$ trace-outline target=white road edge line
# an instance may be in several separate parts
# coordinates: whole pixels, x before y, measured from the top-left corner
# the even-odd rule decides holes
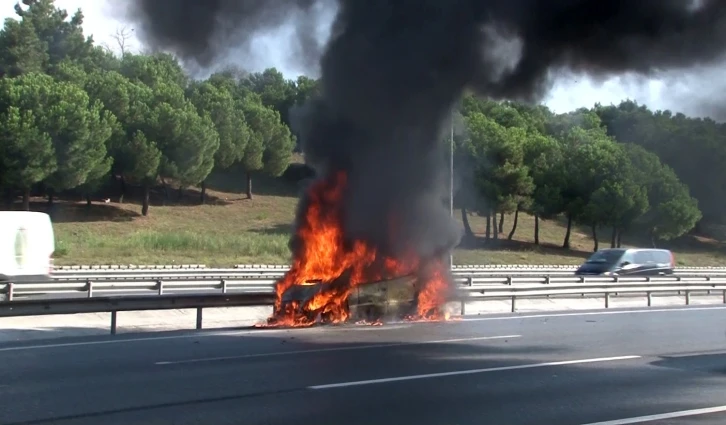
[[[652,313],[673,312],[686,312],[695,311],[718,310],[726,310],[726,307],[717,307],[691,307],[660,309],[651,308],[645,309],[608,311],[588,311],[560,313],[525,314],[508,316],[490,317],[470,317],[464,316],[458,322],[479,321],[508,320],[542,318],[580,316],[607,315],[632,314]]]
[[[708,408],[696,409],[659,414],[637,417],[592,423],[582,425],[625,425],[649,422],[660,420],[677,418],[694,416],[715,413],[726,412],[726,405],[724,406],[720,406]]]
[[[153,363],[156,365],[162,365],[181,364],[205,362],[228,360],[244,359],[262,357],[279,356],[304,354],[359,350],[379,348],[384,348],[442,343],[465,342],[483,340],[508,339],[518,338],[522,335],[504,335],[502,336],[495,336],[473,337],[453,339],[408,342],[398,343],[376,344],[358,346],[342,347],[335,347],[316,349],[264,353],[230,356],[207,358],[173,361],[161,361]]]
[[[5,347],[0,348],[0,352],[28,350],[50,348],[85,346],[112,344],[117,344],[129,342],[141,342],[180,339],[209,337],[220,336],[229,336],[253,334],[261,334],[281,332],[287,329],[267,329],[265,330],[233,331],[223,331],[208,333],[196,333],[179,335],[165,336],[134,338],[129,338],[109,340],[76,342],[36,345]]]
[[[393,382],[444,377],[462,375],[527,369],[556,366],[580,364],[638,359],[642,356],[633,355],[625,356],[572,360],[520,365],[468,370],[407,376],[347,382],[309,386],[306,388],[312,390],[319,390],[335,388],[366,385]]]

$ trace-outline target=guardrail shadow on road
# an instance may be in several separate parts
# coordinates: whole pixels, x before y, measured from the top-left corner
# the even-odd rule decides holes
[[[215,346],[228,353],[231,343],[241,357],[213,360],[203,366],[212,370],[224,370],[224,384],[220,385],[221,374],[213,372],[208,380],[202,379],[194,372],[189,376],[196,376],[194,385],[183,385],[158,391],[150,389],[164,384],[157,374],[151,380],[148,374],[131,374],[121,382],[110,381],[108,391],[90,391],[83,395],[83,403],[67,402],[78,394],[59,395],[51,400],[43,400],[41,409],[12,409],[3,414],[3,424],[29,423],[40,424],[92,420],[96,423],[106,423],[105,416],[114,423],[134,423],[129,419],[140,414],[153,414],[155,418],[178,414],[180,410],[190,409],[193,417],[204,417],[206,423],[222,423],[231,417],[229,408],[220,408],[220,403],[232,402],[237,415],[243,411],[246,418],[280,416],[264,423],[293,423],[306,410],[295,401],[294,392],[303,390],[305,386],[325,384],[377,377],[391,377],[421,373],[434,373],[481,368],[510,366],[530,362],[527,356],[567,356],[563,347],[518,345],[502,340],[483,341],[479,344],[435,342],[405,345],[407,338],[381,337],[386,331],[376,327],[377,337],[371,337],[368,328],[359,332],[352,327],[339,334],[341,341],[320,342],[320,332],[303,329],[284,334],[261,331],[243,335],[229,334],[206,338],[184,340],[183,348],[195,343],[202,344],[197,356],[214,358]],[[330,391],[315,407],[317,423],[328,424],[339,423],[339,418],[362,406],[376,406],[371,416],[390,410],[391,392],[367,387],[362,398],[345,395],[345,391]],[[409,402],[410,409],[421,409],[421,402],[431,397],[458,398],[457,390],[445,385],[436,391],[437,380],[427,380],[424,385],[414,384],[414,388],[397,394],[395,399]],[[148,355],[149,345],[133,342],[128,345],[114,344],[112,349],[98,348],[88,362],[87,367],[105,366],[120,352],[126,359],[133,359],[136,351]],[[179,377],[190,371],[199,369],[177,361],[191,360],[189,350],[173,350],[163,349],[155,361],[172,363],[153,367],[159,370],[178,369],[169,373]],[[4,382],[26,379],[28,371],[13,366],[14,362],[23,363],[22,355],[8,353],[2,357],[8,359]],[[442,326],[440,332],[430,331],[432,324],[416,324],[430,329],[420,335],[424,341],[454,339]],[[260,399],[275,399],[283,395],[286,401],[272,412]],[[371,396],[388,398],[369,405],[364,398]],[[54,351],[33,351],[40,356],[53,356]],[[6,400],[19,407],[13,395]],[[114,402],[109,402],[109,392],[113,394]],[[65,360],[53,363],[60,366]]]
[[[711,374],[721,376],[726,375],[726,349],[722,352],[707,354],[701,354],[670,356],[662,356],[660,360],[651,362],[651,365],[660,367],[683,370],[684,371]],[[723,341],[726,342],[726,337]]]

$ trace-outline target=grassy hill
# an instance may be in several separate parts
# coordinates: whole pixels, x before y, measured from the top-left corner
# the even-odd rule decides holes
[[[198,206],[199,192],[195,189],[182,191],[171,190],[166,200],[161,189],[153,193],[150,214],[146,217],[141,216],[141,207],[132,195],[123,205],[113,198],[107,204],[101,199],[94,200],[90,208],[80,199],[62,199],[57,201],[52,212],[57,238],[56,262],[60,265],[81,264],[203,264],[211,266],[230,266],[236,264],[284,264],[289,262],[288,240],[296,202],[297,188],[280,180],[261,177],[254,180],[255,197],[249,201],[244,195],[244,179],[234,176],[214,175],[208,182],[208,204]],[[519,225],[512,241],[505,240],[513,221],[511,216],[505,216],[504,229],[499,241],[484,242],[485,218],[469,215],[469,221],[478,238],[471,247],[456,249],[454,258],[456,264],[578,264],[593,251],[593,240],[588,229],[573,227],[570,250],[560,249],[566,231],[564,223],[554,220],[540,222],[540,246],[534,245],[534,218],[520,213]],[[726,266],[726,251],[723,240],[689,235],[662,247],[674,249],[678,265],[703,266]],[[646,242],[624,235],[623,241],[626,246],[649,246]],[[600,248],[609,247],[609,232],[605,228],[601,232]],[[31,208],[41,211],[47,211],[45,200],[35,199]],[[457,219],[461,218],[460,211],[455,211]]]

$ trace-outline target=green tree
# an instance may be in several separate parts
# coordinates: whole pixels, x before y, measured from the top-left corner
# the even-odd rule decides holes
[[[156,179],[158,174],[162,156],[161,152],[153,141],[148,140],[142,131],[137,131],[132,136],[131,140],[126,146],[125,153],[130,153],[135,156],[126,171],[125,175],[141,183],[144,187],[142,206],[142,215],[147,217],[150,203],[150,186]]]
[[[246,174],[247,184],[247,198],[252,200],[252,173],[261,171],[273,176],[278,176],[282,174],[290,163],[295,145],[295,139],[286,125],[281,122],[279,113],[257,102],[255,97],[246,97],[242,103],[246,120],[251,131],[251,135],[241,162]]]
[[[547,136],[537,132],[530,135],[526,141],[524,163],[528,166],[534,186],[531,203],[528,210],[534,215],[534,243],[540,245],[540,219],[554,219],[564,211],[564,202],[562,190],[570,179],[564,171],[565,153],[562,143],[553,137]]]
[[[726,187],[722,183],[726,178],[726,125],[707,118],[689,118],[682,114],[675,114],[669,111],[651,111],[645,106],[632,101],[625,101],[616,106],[606,106],[596,105],[594,111],[600,116],[610,135],[619,142],[636,144],[656,154],[662,163],[671,167],[681,181],[688,186],[690,193],[697,199],[705,221],[721,223],[726,218],[726,206],[721,200],[726,194]]]
[[[48,188],[56,190],[72,189],[82,185],[99,175],[107,173],[113,161],[107,155],[106,142],[111,135],[116,120],[112,113],[103,110],[100,102],[91,102],[86,92],[81,88],[71,83],[54,81],[51,76],[34,73],[29,73],[15,78],[1,80],[0,92],[3,103],[0,110],[8,110],[12,105],[22,111],[33,111],[39,133],[49,134],[56,157],[57,168],[43,181]]]
[[[31,21],[27,20],[20,21],[9,18],[5,20],[4,28],[0,31],[0,76],[14,77],[29,72],[42,72],[49,60],[46,46],[40,39]]]
[[[567,220],[567,229],[562,248],[570,248],[570,238],[573,221],[579,220],[584,223],[593,224],[593,218],[588,215],[589,211],[588,207],[593,193],[603,186],[607,180],[616,180],[618,176],[628,172],[628,161],[623,161],[622,149],[606,136],[602,128],[594,126],[588,130],[581,127],[574,127],[564,134],[563,147],[565,151],[564,160],[561,165],[563,173],[567,178],[560,188],[565,213]]]
[[[465,119],[468,130],[464,148],[474,159],[475,164],[474,179],[479,193],[486,202],[485,213],[487,220],[487,240],[492,233],[491,218],[496,212],[513,211],[520,209],[528,200],[534,188],[533,182],[528,169],[524,162],[526,133],[523,129],[515,127],[506,128],[478,112],[472,112]],[[494,239],[498,238],[498,229],[494,227]]]
[[[142,185],[144,192],[142,210],[143,215],[148,215],[150,186],[154,184],[159,172],[160,152],[155,142],[147,138],[145,131],[152,131],[150,120],[152,116],[154,94],[151,88],[139,82],[133,82],[118,72],[112,71],[97,71],[89,76],[86,88],[90,96],[103,102],[105,108],[113,113],[117,118],[109,144],[109,151],[114,160],[113,173],[120,177],[121,189],[120,201],[123,202],[127,188],[127,182]]]
[[[94,48],[92,38],[84,36],[82,27],[83,21],[83,14],[79,8],[70,18],[67,11],[56,7],[54,0],[25,0],[22,2],[29,6],[24,10],[17,3],[14,10],[23,23],[28,23],[35,31],[36,36],[42,45],[46,57],[44,63],[44,71],[54,75],[58,64],[68,59],[75,61],[88,61]]]
[[[698,202],[695,198],[691,197],[687,186],[679,180],[674,171],[669,167],[662,164],[656,155],[637,145],[623,144],[637,173],[636,178],[643,185],[649,201],[649,208],[637,221],[646,228],[654,247],[658,239],[669,240],[681,236],[691,230],[701,218],[701,213],[698,207]]]
[[[220,144],[220,138],[209,111],[204,111],[201,115],[191,101],[184,94],[189,80],[174,57],[166,54],[160,54],[149,56],[125,54],[121,62],[121,72],[134,83],[148,86],[152,91],[151,109],[145,127],[144,133],[146,142],[153,141],[161,153],[159,173],[166,190],[167,179],[174,179],[180,188],[201,183],[206,179],[214,166],[214,156]]]
[[[316,97],[320,95],[320,86],[319,81],[306,76],[299,76],[295,83],[295,94],[294,105],[302,105],[306,103],[309,99]]]
[[[23,194],[23,210],[30,210],[29,201],[31,187],[45,179],[57,169],[56,159],[51,138],[48,134],[41,131],[38,127],[37,119],[32,110],[22,110],[15,106],[10,106],[0,116],[0,185],[5,187],[21,189]],[[0,84],[2,88],[0,96],[8,95],[6,84]],[[0,102],[7,104],[6,100],[0,100]]]
[[[209,115],[200,116],[192,104],[188,103],[184,108],[176,108],[167,103],[160,103],[153,112],[150,127],[151,136],[156,140],[162,154],[160,172],[162,176],[176,180],[181,187],[197,184],[203,182],[214,167],[214,155],[219,145],[219,136]]]
[[[259,95],[263,105],[276,111],[280,114],[281,121],[289,126],[289,114],[290,108],[294,105],[297,100],[297,90],[295,82],[285,79],[284,75],[275,68],[269,68],[260,73],[253,73],[240,80],[241,85]]]
[[[648,209],[648,199],[645,189],[634,180],[632,175],[622,175],[618,176],[609,176],[590,196],[589,202],[585,207],[580,219],[591,226],[594,243],[593,252],[599,249],[597,227],[601,225],[610,226],[612,230],[611,247],[613,248],[620,245],[620,237],[623,230],[627,228]]]
[[[250,138],[250,131],[247,125],[243,111],[237,107],[235,100],[229,90],[223,87],[219,88],[208,82],[191,85],[188,95],[200,114],[209,113],[219,136],[219,147],[216,151],[214,158],[215,168],[225,169],[230,167],[244,158],[246,148]],[[201,201],[204,202],[205,192],[205,185],[202,181]]]

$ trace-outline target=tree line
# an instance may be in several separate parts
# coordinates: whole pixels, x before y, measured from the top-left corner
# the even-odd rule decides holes
[[[568,225],[562,247],[569,248],[573,222],[590,227],[595,242],[594,251],[599,247],[598,228],[610,229],[610,247],[620,247],[623,233],[634,230],[649,236],[653,244],[658,240],[670,240],[689,232],[704,217],[698,205],[700,200],[691,195],[689,185],[682,182],[676,170],[691,162],[690,149],[700,149],[697,143],[685,148],[692,139],[676,126],[681,123],[691,129],[719,125],[709,120],[690,120],[681,115],[673,117],[667,112],[654,113],[629,101],[616,106],[597,106],[564,114],[554,114],[545,107],[478,99],[469,95],[463,99],[458,119],[465,131],[454,137],[456,163],[463,181],[456,200],[461,210],[467,238],[474,237],[467,219],[467,210],[487,217],[485,239],[497,239],[503,231],[504,213],[514,213],[514,223],[507,237],[511,240],[516,230],[519,213],[525,211],[535,216],[535,243],[539,245],[539,220],[564,216]],[[663,147],[654,135],[652,139],[631,135],[652,132],[659,135],[664,134],[642,124],[631,116],[634,110],[643,115],[645,121],[669,117],[672,131],[681,135],[680,146]],[[697,175],[688,175],[686,167],[683,172],[697,186],[703,183]],[[708,207],[714,193],[700,191]],[[671,157],[661,154],[669,148],[681,152]],[[720,205],[708,211],[716,216],[720,210]],[[715,138],[707,142],[714,143],[721,139]]]
[[[149,189],[156,185],[200,186],[204,203],[206,179],[213,170],[233,168],[244,170],[248,197],[252,197],[252,178],[256,172],[278,176],[287,169],[298,142],[290,126],[291,112],[319,92],[317,80],[303,76],[290,81],[273,67],[257,74],[230,68],[202,80],[190,78],[174,56],[162,53],[129,54],[119,39],[121,54],[115,54],[83,34],[81,10],[71,16],[49,0],[26,0],[27,8],[16,7],[17,18],[6,20],[0,36],[0,188],[11,200],[20,195],[27,210],[32,192],[43,192],[52,204],[55,195],[71,190],[91,196],[112,178],[118,181],[122,199],[128,184],[143,188],[143,215],[149,212]],[[507,238],[514,237],[519,212],[530,212],[538,220],[564,216],[568,225],[563,247],[568,247],[573,223],[589,226],[598,246],[598,230],[608,228],[611,247],[620,245],[622,233],[644,229],[653,240],[678,238],[704,220],[721,223],[726,215],[726,206],[718,200],[725,196],[726,134],[724,124],[646,108],[628,100],[616,106],[598,106],[557,115],[544,106],[480,99],[468,94],[456,110],[455,169],[459,182],[455,201],[461,209],[467,237],[474,237],[466,216],[474,212],[487,217],[486,239],[496,239],[504,232],[504,214],[514,213],[514,222]]]
[[[28,209],[30,192],[40,187],[52,203],[54,194],[69,190],[79,190],[90,195],[112,176],[120,179],[122,192],[128,183],[144,187],[143,215],[148,214],[150,186],[171,181],[182,187],[201,185],[203,197],[205,180],[213,169],[241,167],[247,175],[247,196],[252,197],[252,175],[260,171],[277,177],[288,167],[297,141],[287,125],[287,113],[296,103],[301,104],[315,89],[315,81],[304,77],[289,81],[273,68],[262,73],[248,74],[232,69],[214,74],[204,80],[191,80],[173,56],[164,53],[114,55],[110,50],[97,45],[82,30],[83,16],[80,10],[69,19],[66,11],[56,8],[52,0],[33,0],[25,10],[16,4],[17,19],[7,19],[0,35],[0,157],[0,187],[11,197],[22,192],[24,208]]]

